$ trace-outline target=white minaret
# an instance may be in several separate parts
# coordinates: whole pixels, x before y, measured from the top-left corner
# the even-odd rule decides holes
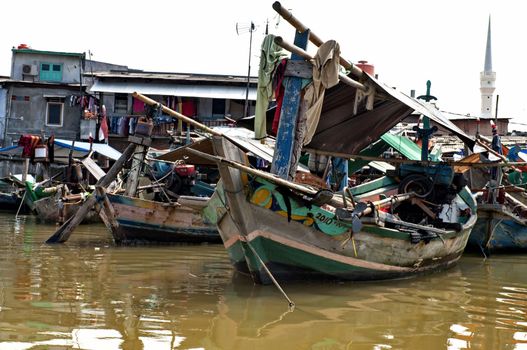
[[[493,95],[495,88],[496,73],[492,71],[491,41],[491,25],[490,14],[489,16],[488,31],[487,38],[485,58],[484,71],[480,73],[480,80],[481,102],[481,117],[486,118],[492,118]]]

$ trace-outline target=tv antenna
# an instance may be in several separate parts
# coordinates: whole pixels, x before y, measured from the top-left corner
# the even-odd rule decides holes
[[[246,93],[244,111],[244,117],[248,117],[249,113],[249,108],[248,97],[250,85],[251,60],[252,42],[252,34],[256,29],[255,23],[251,21],[250,23],[236,23],[236,31],[237,35],[241,35],[247,33],[251,34],[250,35],[248,65],[248,69],[246,89]]]

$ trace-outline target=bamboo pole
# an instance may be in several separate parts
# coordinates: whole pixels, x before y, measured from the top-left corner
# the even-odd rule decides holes
[[[476,139],[476,143],[487,150],[487,151],[491,153],[505,162],[508,163],[508,161],[506,157],[504,155],[500,154],[484,143],[482,142],[478,139]]]
[[[476,168],[497,167],[505,167],[517,165],[520,166],[527,165],[527,162],[495,162],[481,163],[483,162],[474,163],[459,161],[444,161],[440,162],[436,161],[423,161],[402,159],[390,158],[390,159],[379,157],[375,157],[352,154],[317,150],[306,148],[303,149],[306,151],[310,151],[320,155],[327,155],[349,159],[354,160],[377,161],[400,164],[414,164],[426,166],[435,165],[463,166],[467,166]]]
[[[239,144],[236,140],[220,132],[210,128],[205,125],[169,108],[162,104],[148,97],[137,92],[133,92],[132,94],[134,98],[138,99],[149,105],[154,106],[160,106],[164,112],[197,128],[212,135],[217,136],[224,137],[232,143],[243,149],[244,149],[244,146]]]
[[[221,164],[225,164],[228,166],[259,177],[279,185],[292,189],[310,196],[313,196],[319,192],[314,189],[293,183],[283,179],[273,174],[256,169],[251,168],[245,165],[217,156],[207,154],[193,149],[189,149],[190,152],[201,157],[214,161]],[[377,201],[371,202],[371,205],[362,212],[361,216],[370,214],[374,208],[381,208],[389,204],[405,201],[414,197],[415,193],[411,192],[396,195]],[[328,203],[334,206],[342,207],[343,203],[334,198]]]
[[[137,92],[133,92],[133,97],[142,101],[147,104],[152,106],[156,106],[156,105],[161,107],[162,111],[183,121],[194,126],[195,127],[200,129],[215,136],[225,136],[219,132],[212,129],[180,113],[175,111],[156,101],[152,99]]]
[[[305,59],[310,61],[314,59],[310,54],[301,48],[284,40],[282,37],[275,37],[274,42],[278,45],[287,50],[300,56]],[[363,91],[367,91],[369,89],[365,85],[348,77],[348,76],[339,73],[339,80],[347,85],[352,87],[357,88]]]
[[[310,188],[293,183],[281,178],[276,175],[256,169],[251,168],[247,166],[218,156],[210,155],[206,153],[196,150],[189,148],[188,151],[196,155],[221,164],[225,164],[229,166],[250,174],[258,176],[279,185],[284,186],[311,196],[315,195],[318,191]]]
[[[325,42],[319,37],[309,28],[303,24],[288,10],[282,7],[279,1],[275,1],[272,6],[275,11],[279,14],[287,21],[296,29],[300,32],[303,32],[309,29],[310,30],[309,39],[312,43],[318,47],[322,45]],[[345,68],[351,72],[354,76],[358,77],[362,76],[363,72],[360,68],[354,65],[345,59],[341,55],[340,60],[340,64]]]

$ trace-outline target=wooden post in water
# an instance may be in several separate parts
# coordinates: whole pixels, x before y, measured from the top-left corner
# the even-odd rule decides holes
[[[74,230],[82,221],[95,204],[97,200],[97,196],[91,195],[87,199],[79,209],[76,214],[66,221],[45,243],[63,243],[68,239]],[[135,149],[136,144],[130,143],[117,161],[113,165],[105,176],[100,179],[95,185],[106,188],[116,177],[121,170],[125,163],[132,155]]]
[[[139,135],[137,136],[129,136],[129,141],[135,144],[135,150],[133,155],[132,166],[130,170],[126,184],[125,195],[132,197],[136,196],[139,179],[141,172],[142,166],[146,157],[146,154],[151,143],[151,140],[149,136],[143,137]]]
[[[298,77],[285,77],[284,82],[285,90],[276,140],[276,144],[271,168],[271,172],[284,179],[291,180],[290,176],[290,169],[294,159],[294,155],[295,133],[301,99],[302,79]],[[302,32],[296,32],[294,44],[302,49],[306,49],[309,36],[309,29]],[[295,53],[291,54],[291,61],[299,61],[304,59]]]
[[[109,200],[106,194],[105,188],[98,186],[95,191],[96,195],[98,196],[97,209],[101,218],[103,222],[106,226],[111,232],[115,242],[118,243],[122,241],[124,237],[118,233],[119,224],[115,218],[115,213],[114,209]]]
[[[25,158],[24,161],[24,167],[22,175],[22,182],[24,183],[26,182],[29,170],[30,159],[29,158]]]

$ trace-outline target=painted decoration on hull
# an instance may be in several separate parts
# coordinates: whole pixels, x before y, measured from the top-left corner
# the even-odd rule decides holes
[[[290,221],[298,222],[306,226],[311,227],[331,236],[340,235],[349,231],[351,227],[342,222],[337,220],[334,214],[315,205],[312,205],[302,200],[296,195],[288,190],[280,188],[261,179],[258,179],[251,182],[252,190],[250,202],[261,207],[268,209]]]

